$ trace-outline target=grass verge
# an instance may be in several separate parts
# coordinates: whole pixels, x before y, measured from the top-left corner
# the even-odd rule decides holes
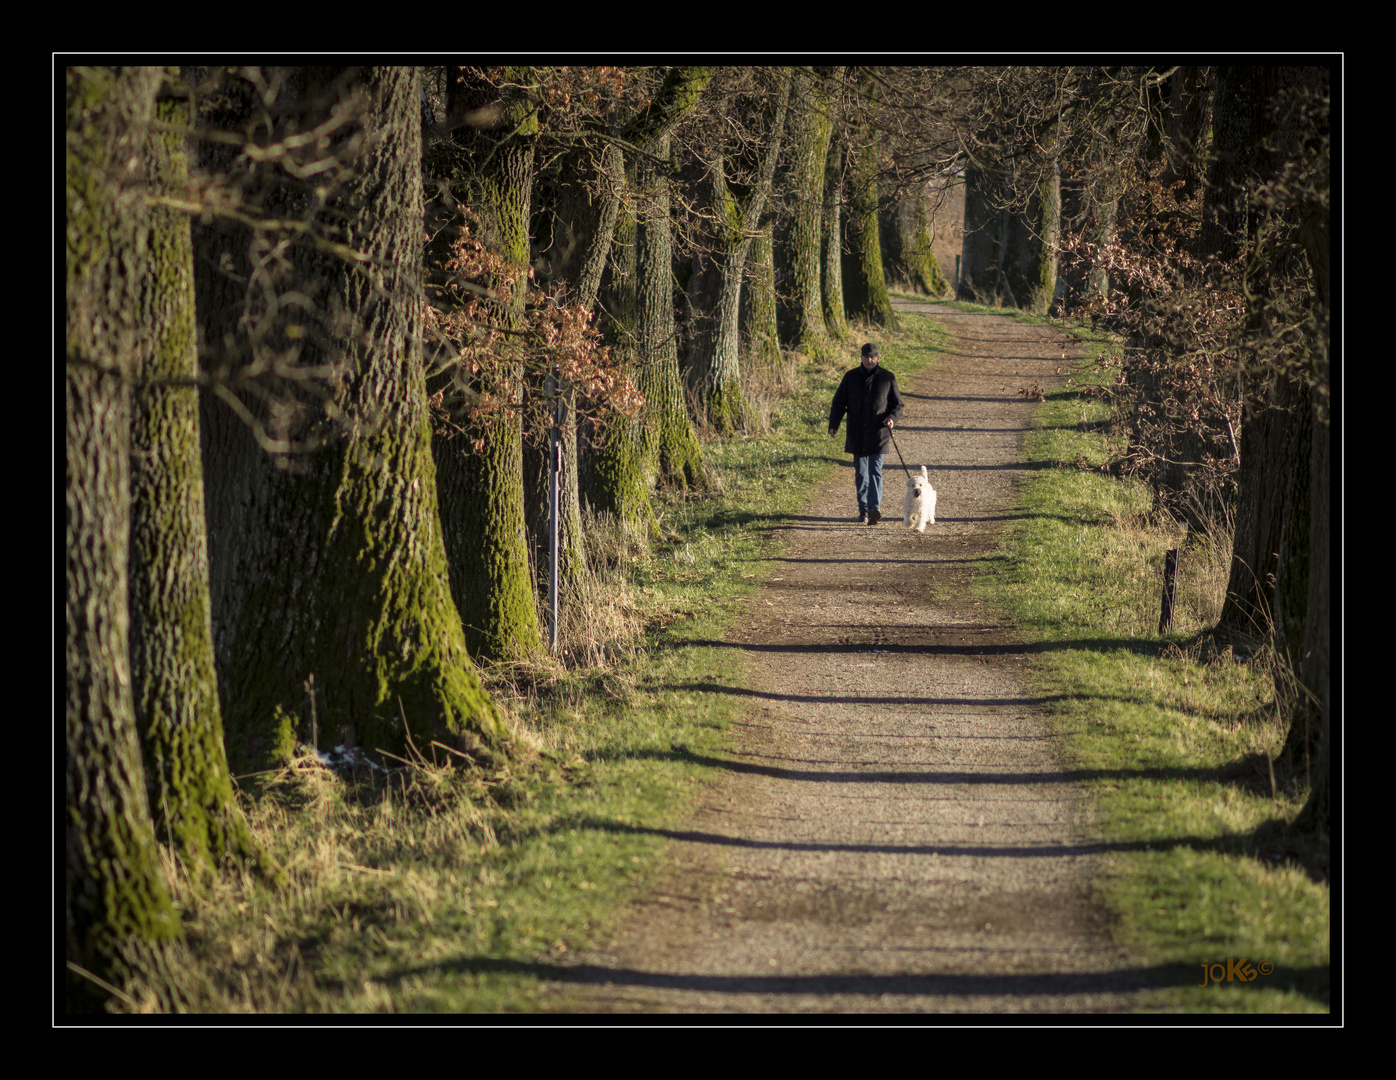
[[[1099,885],[1117,940],[1142,967],[1179,965],[1198,974],[1197,986],[1154,991],[1145,1007],[1177,1012],[1326,1012],[1329,1004],[1329,894],[1326,851],[1295,844],[1283,827],[1303,806],[1303,785],[1276,780],[1269,764],[1286,736],[1275,707],[1274,669],[1266,652],[1229,649],[1209,637],[1225,591],[1230,537],[1214,539],[1153,518],[1148,488],[1110,476],[1107,465],[1124,447],[1111,434],[1112,416],[1097,388],[1113,380],[1108,345],[1098,338],[1094,354],[1036,412],[1024,459],[1056,466],[1036,469],[1021,490],[1024,516],[1005,532],[997,558],[986,561],[978,587],[1028,638],[1045,644],[1033,675],[1068,746],[1069,765],[1081,771],[1096,801],[1095,837],[1108,851]],[[1172,633],[1157,633],[1164,553],[1180,548],[1180,599]],[[1254,978],[1238,974],[1241,957],[1251,962]]]

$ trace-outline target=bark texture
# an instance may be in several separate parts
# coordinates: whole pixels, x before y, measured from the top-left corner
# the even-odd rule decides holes
[[[1000,215],[995,206],[998,183],[995,177],[974,161],[965,166],[965,217],[962,262],[959,292],[960,299],[982,303],[992,303],[999,275],[998,256],[1001,226]]]
[[[949,291],[932,246],[924,187],[919,184],[886,206],[881,217],[881,228],[888,279],[907,290],[936,297]]]
[[[824,208],[821,223],[822,267],[821,282],[825,331],[833,342],[840,343],[847,339],[848,333],[843,284],[843,232],[844,174],[847,152],[844,134],[836,122],[836,134],[832,135],[825,168]]]
[[[66,552],[65,711],[65,996],[68,1012],[99,1009],[109,996],[93,978],[118,987],[129,973],[128,950],[133,944],[156,948],[179,935],[179,924],[159,874],[133,704],[128,649],[128,571],[130,395],[127,383],[147,333],[137,320],[147,269],[146,208],[138,185],[146,135],[162,75],[161,69],[68,69],[66,73],[66,165],[65,548]]]
[[[767,220],[759,229],[752,241],[740,304],[740,333],[743,352],[748,362],[768,370],[779,363],[781,354],[778,328],[773,239],[773,221]]]
[[[433,439],[453,597],[466,628],[467,642],[472,653],[517,661],[538,652],[541,646],[535,590],[536,579],[525,522],[522,411],[524,362],[506,337],[491,368],[474,376],[458,373],[466,392],[498,395],[504,405],[462,435]],[[448,82],[448,118],[463,125],[455,132],[460,155],[451,186],[480,217],[479,239],[516,266],[529,265],[529,221],[537,120],[528,101],[518,92],[498,89],[480,76],[460,68]],[[498,321],[507,330],[519,330],[521,296],[501,296],[496,305]],[[505,83],[526,82],[527,70],[506,72]],[[470,122],[483,111],[496,116],[489,128]],[[447,402],[461,409],[459,390],[450,393]]]
[[[209,570],[196,387],[190,384],[197,373],[192,246],[188,215],[156,205],[150,215],[140,317],[152,336],[139,354],[131,436],[130,605],[132,679],[151,807],[163,838],[177,847],[190,873],[208,873],[226,858],[264,860],[235,801],[226,755],[214,660],[209,595]],[[188,166],[182,133],[159,129],[149,136],[147,182],[154,194],[187,197]],[[176,81],[157,104],[156,120],[169,128],[189,128],[187,91]]]
[[[832,105],[827,78],[811,68],[798,68],[792,73],[789,135],[782,188],[785,206],[776,223],[774,260],[779,288],[779,339],[804,355],[817,356],[828,348],[823,306],[821,245],[824,215],[826,171],[832,128]]]
[[[635,371],[636,383],[646,400],[644,458],[661,482],[683,489],[703,489],[707,483],[701,448],[688,413],[681,374],[675,324],[670,180],[664,169],[650,166],[640,171],[647,190],[646,204],[650,207],[637,234],[638,287],[637,291],[639,362]],[[656,145],[656,153],[666,157],[670,148],[667,136]]]
[[[845,250],[843,262],[843,280],[845,307],[850,318],[859,319],[890,330],[897,330],[899,322],[891,305],[881,251],[878,208],[878,164],[875,132],[867,125],[857,135],[856,149],[851,150],[848,212],[844,222]],[[871,95],[873,84],[865,80],[864,90]]]

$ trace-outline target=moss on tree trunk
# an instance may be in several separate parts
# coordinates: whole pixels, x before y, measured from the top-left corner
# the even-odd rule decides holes
[[[817,356],[827,349],[828,339],[823,310],[821,247],[825,202],[826,167],[832,130],[831,103],[828,80],[811,68],[798,68],[792,75],[790,125],[784,185],[788,209],[776,222],[774,262],[783,297],[779,311],[780,338],[792,348],[808,356]]]
[[[210,616],[208,559],[196,389],[187,383],[197,374],[192,250],[188,217],[182,212],[156,206],[151,212],[147,242],[148,268],[143,280],[140,315],[153,337],[140,353],[131,434],[130,611],[132,680],[151,807],[162,835],[177,847],[191,873],[210,873],[227,855],[268,865],[235,801],[226,756],[215,672]],[[153,131],[148,141],[148,182],[156,193],[186,197],[187,165],[182,135],[177,130]],[[188,107],[180,86],[170,85],[171,96],[158,102],[156,121],[176,130],[189,127]]]
[[[632,421],[617,419],[608,424],[594,466],[597,476],[592,503],[593,509],[647,525],[651,522],[649,495],[657,479],[684,488],[702,489],[706,484],[702,453],[685,403],[675,332],[670,183],[666,168],[647,161],[635,167],[641,216],[634,229],[632,254],[627,277],[633,288],[625,293],[633,335],[627,350],[629,374],[647,402],[641,415]],[[669,154],[668,136],[651,143],[653,156],[663,159]]]
[[[740,300],[740,335],[743,349],[749,361],[768,371],[778,364],[781,356],[777,323],[777,309],[772,235],[774,223],[767,221],[753,239]]]
[[[125,381],[133,374],[137,352],[150,338],[137,319],[147,271],[144,234],[148,217],[126,163],[143,161],[145,129],[152,117],[160,69],[95,69],[66,71],[66,203],[65,523],[66,573],[65,632],[65,953],[69,968],[64,977],[67,1011],[98,1010],[109,996],[94,979],[119,987],[128,974],[131,948],[159,950],[181,931],[160,875],[135,719],[128,653],[128,569],[130,394]]]
[[[434,452],[439,472],[453,594],[473,653],[515,660],[537,653],[541,647],[535,592],[535,571],[529,559],[524,493],[522,410],[523,361],[502,354],[489,372],[482,372],[472,390],[505,395],[504,408],[461,436],[435,439]],[[455,139],[463,154],[452,179],[454,188],[480,217],[479,240],[518,267],[530,263],[529,222],[537,118],[525,96],[497,88],[481,77],[461,68],[448,83],[448,118],[460,123]],[[518,329],[523,280],[517,296],[500,298],[495,311],[502,327]],[[477,127],[463,121],[483,109],[499,113],[492,127]],[[529,69],[510,69],[502,74],[503,84],[527,83]],[[471,445],[484,440],[478,451]]]
[[[849,182],[849,202],[845,219],[845,253],[843,263],[844,305],[850,317],[863,320],[891,330],[898,329],[899,322],[892,308],[883,266],[878,219],[877,158],[873,132],[866,132],[864,136],[867,140],[854,156]]]
[[[996,178],[972,161],[965,167],[965,216],[961,280],[959,295],[961,299],[985,303],[992,302],[999,273],[999,239],[1001,231],[1001,216],[995,205],[999,184]]]
[[[948,290],[933,249],[926,209],[924,188],[918,186],[887,206],[881,220],[885,264],[889,280],[910,291],[931,295],[941,295]]]
[[[841,136],[832,139],[825,170],[825,199],[821,227],[822,272],[821,276],[824,323],[826,333],[833,342],[842,342],[847,338],[848,332],[843,284],[843,171],[847,148]]]

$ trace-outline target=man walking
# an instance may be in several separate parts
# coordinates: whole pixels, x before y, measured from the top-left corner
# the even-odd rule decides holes
[[[903,405],[894,374],[879,367],[880,357],[877,345],[870,343],[862,345],[860,366],[847,372],[834,396],[829,419],[829,434],[834,437],[846,412],[848,421],[844,451],[854,454],[854,476],[860,522],[875,525],[879,522],[882,490],[882,467],[895,419],[901,416]]]

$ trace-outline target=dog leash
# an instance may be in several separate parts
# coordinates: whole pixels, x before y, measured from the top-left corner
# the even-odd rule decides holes
[[[911,480],[912,476],[901,454],[891,427],[888,430],[892,443],[897,452],[899,459],[908,478]]]

